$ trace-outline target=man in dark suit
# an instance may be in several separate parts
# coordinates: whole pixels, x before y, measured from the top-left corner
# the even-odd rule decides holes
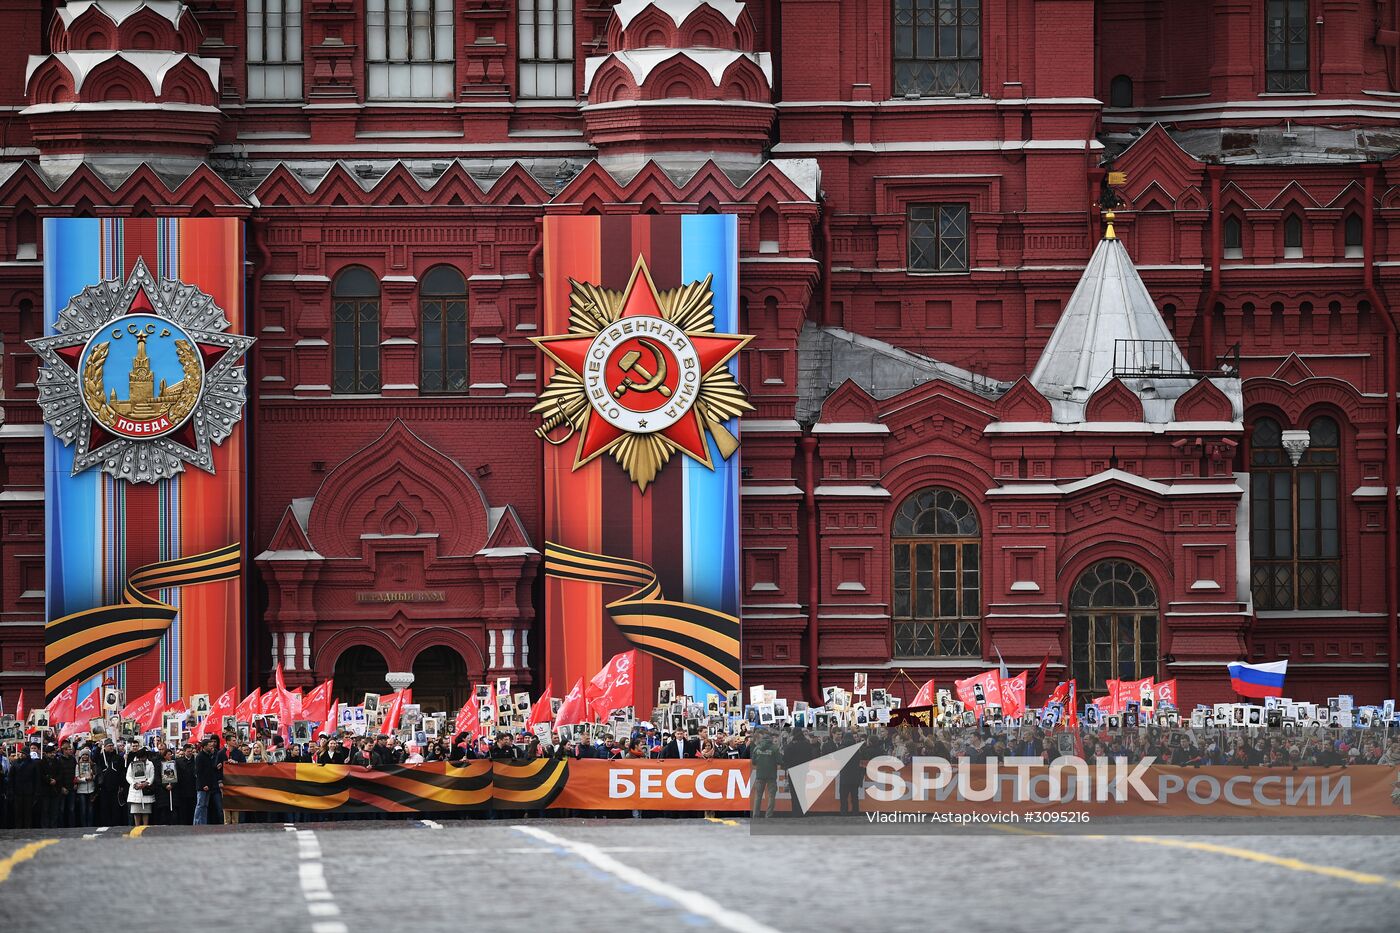
[[[699,751],[700,741],[698,737],[688,737],[680,730],[676,730],[671,740],[664,744],[661,755],[661,759],[687,759],[696,757]]]
[[[110,738],[104,741],[102,749],[91,756],[97,796],[97,822],[98,826],[125,825],[126,817],[121,808],[121,792],[125,785],[126,762],[124,756],[116,750],[114,742]]]
[[[14,813],[14,827],[20,829],[34,828],[35,803],[40,791],[41,779],[41,770],[39,761],[31,757],[28,747],[24,747],[12,758],[9,774],[9,787]]]
[[[191,744],[186,744],[175,759],[177,780],[175,785],[176,821],[179,825],[192,825],[196,802],[196,780],[194,760],[196,748]]]

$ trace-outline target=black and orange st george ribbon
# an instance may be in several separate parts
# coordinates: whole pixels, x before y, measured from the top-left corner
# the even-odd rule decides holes
[[[46,696],[50,698],[70,683],[87,679],[114,665],[137,657],[156,644],[170,627],[179,609],[150,595],[149,591],[235,579],[241,574],[241,544],[235,543],[212,551],[145,565],[128,574],[124,587],[122,603],[80,611],[46,623]]]
[[[619,629],[629,641],[643,651],[684,668],[719,690],[737,690],[740,685],[740,620],[734,616],[702,606],[665,599],[655,570],[646,563],[573,549],[553,542],[546,542],[545,574],[559,578],[629,588],[633,592],[605,605]]]

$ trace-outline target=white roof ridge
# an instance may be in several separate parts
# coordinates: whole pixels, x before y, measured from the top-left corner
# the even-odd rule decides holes
[[[771,56],[766,52],[750,52],[735,50],[687,48],[649,48],[616,51],[603,56],[593,56],[586,59],[584,90],[587,94],[597,72],[608,59],[617,59],[630,71],[636,84],[640,87],[655,68],[677,56],[685,56],[709,74],[712,85],[718,87],[726,69],[742,57],[754,62],[763,74],[768,85],[772,86],[772,71]]]
[[[654,6],[669,17],[677,27],[681,26],[689,15],[701,6],[708,6],[724,17],[732,24],[736,24],[739,17],[746,8],[746,4],[737,0],[620,0],[613,6],[613,12],[624,29],[649,6]]]
[[[177,27],[180,19],[188,9],[181,0],[70,0],[66,4],[55,11],[67,27],[88,9],[95,8],[117,25],[144,8],[149,9],[166,19]]]

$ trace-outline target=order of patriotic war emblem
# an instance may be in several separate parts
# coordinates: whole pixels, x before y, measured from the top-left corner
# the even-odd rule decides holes
[[[240,361],[255,340],[229,331],[228,317],[210,296],[194,286],[170,279],[155,280],[140,258],[129,276],[85,288],[59,313],[56,335],[28,341],[44,363],[38,379],[39,402],[46,422],[63,445],[75,447],[73,474],[92,468],[129,482],[158,482],[182,472],[187,464],[214,473],[212,448],[227,438],[241,418],[246,398],[246,375]]]
[[[738,448],[738,441],[723,422],[753,409],[727,364],[752,337],[715,333],[711,278],[658,292],[643,257],[638,259],[626,289],[621,292],[571,280],[569,335],[531,338],[557,366],[533,411],[545,419],[537,433],[551,444],[562,445],[578,434],[575,469],[609,452],[643,490],[677,450],[711,469],[713,465],[708,437],[725,460]]]

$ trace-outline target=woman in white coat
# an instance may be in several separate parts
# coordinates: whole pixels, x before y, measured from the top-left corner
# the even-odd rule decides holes
[[[129,789],[128,802],[134,825],[139,826],[149,825],[150,815],[155,798],[154,790],[156,778],[155,768],[146,749],[138,749],[132,755],[127,769],[126,778]]]

